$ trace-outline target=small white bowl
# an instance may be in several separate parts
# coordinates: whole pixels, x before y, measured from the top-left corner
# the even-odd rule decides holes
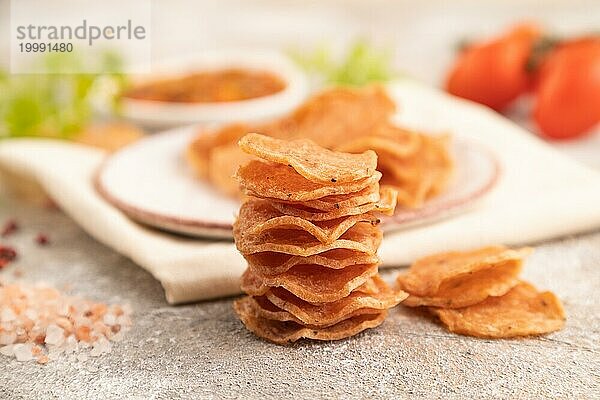
[[[133,85],[168,77],[174,77],[194,72],[233,68],[245,68],[266,71],[282,79],[287,84],[283,90],[274,94],[246,100],[226,102],[202,103],[181,103],[161,101],[143,100],[122,97],[122,113],[125,118],[149,128],[161,128],[192,124],[200,124],[223,123],[239,121],[259,121],[275,117],[289,112],[301,103],[307,94],[308,86],[307,78],[289,58],[278,52],[270,50],[228,50],[224,51],[214,51],[161,63],[153,66],[153,73],[132,78]]]

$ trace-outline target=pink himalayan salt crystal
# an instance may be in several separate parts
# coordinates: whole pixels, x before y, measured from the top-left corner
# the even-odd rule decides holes
[[[59,345],[63,343],[65,338],[63,329],[62,329],[55,324],[49,324],[46,330],[45,341],[46,344],[55,345]]]
[[[97,357],[101,355],[106,353],[110,353],[112,347],[110,343],[105,337],[102,336],[98,338],[98,339],[94,344],[92,349],[90,352],[90,356],[95,357]]]
[[[45,364],[49,362],[50,361],[49,357],[43,354],[37,357],[37,362],[40,364]]]
[[[127,305],[109,305],[94,302],[78,297],[64,295],[55,289],[42,286],[25,286],[13,284],[0,287],[0,354],[15,358],[20,361],[36,360],[40,365],[59,358],[64,354],[76,354],[74,360],[81,362],[88,360],[88,356],[97,357],[110,352],[112,348],[111,341],[121,341],[124,333],[131,325],[131,308]]]
[[[74,335],[69,335],[66,340],[65,342],[64,349],[65,352],[70,354],[76,352],[78,349],[78,344],[77,340]]]
[[[18,361],[22,362],[23,361],[28,361],[33,359],[32,348],[31,344],[29,343],[24,344],[20,343],[14,345],[12,350],[14,355]]]

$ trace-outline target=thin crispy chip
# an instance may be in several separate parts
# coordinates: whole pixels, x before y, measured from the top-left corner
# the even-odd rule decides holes
[[[353,207],[336,209],[336,210],[324,212],[297,204],[288,204],[281,202],[274,202],[273,207],[284,214],[299,217],[311,221],[326,221],[352,215],[359,215],[371,212],[387,215],[393,215],[396,206],[397,198],[397,192],[393,188],[387,187],[381,188],[380,199],[377,203],[368,203]]]
[[[357,192],[379,181],[381,174],[377,170],[369,177],[361,180],[348,183],[335,184],[331,183],[327,185],[310,181],[295,172],[293,168],[280,164],[274,164],[254,160],[238,169],[236,176],[247,195],[262,198],[267,198],[298,202],[300,201],[313,200],[332,195],[341,194],[347,194]]]
[[[411,295],[406,300],[404,304],[411,307],[424,306],[431,306],[451,308],[460,308],[475,304],[482,301],[491,296],[501,296],[517,285],[519,281],[517,277],[521,269],[521,261],[508,262],[506,266],[500,269],[496,268],[489,268],[481,270],[473,274],[454,279],[442,285],[436,295],[430,296],[419,296]]]
[[[272,229],[292,229],[304,230],[312,235],[321,242],[327,244],[332,243],[353,226],[360,222],[368,222],[372,224],[378,224],[380,219],[370,214],[355,215],[322,222],[313,222],[297,217],[285,215],[273,208],[269,201],[258,199],[250,199],[242,205],[239,217],[248,228],[246,235],[250,235],[259,236]]]
[[[186,148],[184,155],[187,163],[195,175],[199,178],[206,178],[208,174],[209,163],[208,156],[208,151],[204,152],[204,143],[197,143],[202,137],[200,136],[190,143]]]
[[[392,163],[395,167],[392,171],[395,178],[401,181],[406,180],[413,180],[417,174],[425,172],[448,172],[451,168],[452,160],[449,153],[448,147],[450,143],[450,135],[444,135],[432,136],[421,134],[420,141],[421,145],[418,150],[407,157],[393,157],[386,153],[382,153],[389,157]]]
[[[521,270],[523,258],[530,254],[533,249],[525,248],[514,251],[503,246],[493,246],[466,252],[453,252],[441,253],[418,260],[412,265],[407,273],[399,276],[397,280],[399,287],[410,294],[403,304],[410,306],[421,306],[425,305],[452,308],[459,308],[478,303],[490,296],[499,296],[504,294],[518,283],[517,277]]]
[[[306,257],[296,256],[272,252],[266,252],[247,255],[243,255],[252,268],[259,274],[263,276],[271,276],[278,275],[285,272],[296,265],[307,264],[314,264],[333,269],[341,269],[351,265],[364,264],[373,264],[381,262],[376,254],[369,254],[343,249],[334,249],[326,252]]]
[[[359,137],[354,140],[337,146],[336,150],[343,151],[360,152],[371,149],[377,152],[378,158],[378,170],[382,172],[383,176],[381,181],[382,185],[392,187],[399,192],[398,203],[407,207],[419,207],[428,199],[442,192],[447,187],[453,172],[453,163],[449,149],[449,135],[431,136],[397,127],[385,122],[365,136]]]
[[[235,147],[239,149],[237,145],[238,140],[248,133],[255,132],[281,138],[291,138],[297,131],[290,122],[285,119],[277,120],[268,123],[256,125],[252,125],[241,123],[234,123],[223,127],[215,131],[209,132],[202,130],[194,140],[187,146],[185,155],[188,162],[199,177],[204,178],[208,176],[208,172],[212,163],[209,153],[222,147]]]
[[[347,296],[355,289],[362,285],[378,272],[378,263],[368,265],[354,265],[338,270],[334,270],[316,265],[297,265],[280,275],[272,276],[260,276],[251,268],[247,269],[242,276],[241,289],[249,295],[258,296],[264,295],[271,287],[282,287],[305,301],[313,303],[319,303],[336,301]]]
[[[352,182],[366,178],[372,175],[376,169],[377,163],[377,156],[374,152],[369,150],[359,154],[336,152],[325,149],[309,139],[300,139],[288,141],[254,133],[250,133],[240,139],[239,145],[242,150],[261,159],[289,166],[305,178],[313,182],[319,182],[327,184]]]
[[[454,173],[454,162],[449,149],[451,140],[450,135],[443,135],[439,136],[428,136],[426,141],[431,143],[429,146],[430,153],[429,157],[430,163],[429,171],[435,176],[434,183],[430,192],[430,196],[439,194],[447,187]]]
[[[365,282],[365,283],[354,290],[353,292],[361,293],[365,294],[372,295],[379,292],[379,289],[374,279],[370,279]],[[376,275],[372,278],[378,277],[378,275]],[[398,290],[398,292],[403,292],[399,290]]]
[[[302,322],[298,319],[288,312],[276,306],[265,296],[255,296],[257,297],[248,296],[248,300],[251,304],[252,309],[255,311],[256,315],[265,319],[280,321],[292,321],[302,325]]]
[[[264,296],[248,296],[250,303],[255,303],[250,305],[257,313],[261,317],[268,319],[280,321],[292,321],[296,322],[300,324],[302,322],[288,312],[278,307],[271,302],[267,297],[263,295]]]
[[[375,327],[381,324],[385,318],[387,312],[383,311],[378,314],[365,314],[350,318],[329,327],[321,328],[301,325],[294,322],[283,322],[263,318],[258,315],[249,297],[245,297],[234,302],[234,309],[248,330],[262,338],[278,344],[286,344],[294,342],[302,338],[321,340],[340,340],[354,335],[366,329]]]
[[[400,204],[409,207],[419,207],[428,199],[442,192],[448,186],[454,170],[453,163],[449,150],[449,136],[432,137],[422,134],[420,150],[407,157],[401,158],[392,156],[388,153],[381,153],[379,160],[378,169],[383,173],[382,184],[395,188],[399,193],[398,200]]]
[[[209,154],[208,177],[209,181],[222,192],[230,196],[240,196],[239,185],[234,176],[239,167],[249,162],[253,157],[245,153],[236,146],[230,145],[228,146],[220,146],[213,149]]]
[[[259,296],[257,297],[251,297],[252,306],[255,310],[256,314],[261,317],[266,319],[280,321],[292,321],[298,324],[307,325],[291,313],[276,306],[265,296]],[[328,327],[336,324],[345,319],[360,315],[369,314],[378,314],[383,310],[377,309],[362,308],[352,312],[340,319],[330,323],[311,324],[311,326],[322,328]]]
[[[379,184],[376,183],[365,188],[358,192],[346,194],[327,196],[319,199],[293,203],[285,201],[284,204],[295,204],[314,209],[319,212],[336,210],[354,207],[369,203],[377,203],[380,199],[380,193]],[[274,199],[274,203],[280,203],[280,200]]]
[[[388,123],[384,123],[376,127],[377,129],[367,136],[362,136],[357,138],[352,141],[346,142],[336,147],[337,151],[357,153],[370,149],[376,152],[379,158],[382,154],[397,158],[403,158],[411,155],[418,151],[421,146],[421,135],[415,132],[394,126]]]
[[[385,121],[380,124],[372,131],[371,135],[382,138],[391,139],[400,144],[401,146],[401,150],[397,155],[406,155],[412,153],[411,149],[413,150],[419,143],[421,139],[422,133],[418,131],[399,126],[390,121]]]
[[[210,163],[209,156],[212,150],[222,146],[235,144],[242,136],[251,131],[250,127],[245,124],[236,123],[224,127],[218,131],[212,132],[201,131],[198,135],[186,148],[186,159],[199,177],[207,177]]]
[[[413,263],[407,273],[398,277],[399,282],[412,294],[425,295],[437,292],[442,283],[447,280],[467,274],[472,274],[491,265],[500,264],[507,261],[519,261],[531,253],[534,249],[526,248],[515,250],[500,245],[465,251],[456,251],[439,253],[422,258]]]
[[[345,232],[340,238],[329,244],[322,243],[311,234],[305,231],[300,231],[293,229],[272,229],[259,236],[247,234],[250,227],[244,219],[238,219],[234,225],[234,236],[237,248],[243,255],[265,252],[276,252],[305,257],[335,249],[348,249],[374,255],[382,239],[382,234],[381,230],[369,223],[359,222]]]
[[[370,133],[378,125],[383,121],[387,121],[395,111],[395,104],[389,97],[384,88],[377,86],[368,86],[360,89],[350,88],[337,88],[329,89],[309,99],[290,116],[296,131],[300,137],[311,139],[321,146],[328,148],[334,148],[339,144]]]
[[[566,316],[560,300],[551,292],[538,292],[534,286],[523,281],[501,297],[490,297],[480,303],[468,307],[457,309],[430,308],[432,312],[438,316],[442,322],[450,331],[465,335],[483,338],[505,338],[543,334],[559,330],[564,326]]]
[[[320,304],[316,305],[305,301],[282,288],[272,288],[264,294],[273,306],[288,312],[301,323],[319,326],[326,326],[334,324],[353,316],[368,313],[376,312],[394,307],[409,295],[405,292],[392,289],[377,275],[369,279],[373,285],[375,290],[370,293],[355,290],[346,297],[334,302]]]
[[[430,195],[432,188],[435,184],[435,177],[427,171],[415,171],[410,178],[399,179],[395,174],[400,168],[394,159],[383,157],[379,167],[379,169],[385,177],[381,181],[382,187],[391,187],[398,191],[398,204],[410,208],[417,208],[422,206],[427,199],[431,197]]]

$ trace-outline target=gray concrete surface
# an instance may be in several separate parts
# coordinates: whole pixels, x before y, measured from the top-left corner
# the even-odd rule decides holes
[[[20,279],[27,282],[44,281],[67,289],[72,293],[107,302],[129,302],[134,308],[134,325],[123,342],[116,343],[111,354],[74,364],[61,360],[42,366],[30,362],[22,363],[0,356],[0,399],[115,399],[128,398],[151,399],[191,398],[446,398],[599,398],[600,389],[600,231],[541,244],[527,263],[524,275],[539,287],[554,290],[564,302],[568,315],[566,329],[543,338],[493,341],[473,339],[450,334],[426,317],[400,307],[393,310],[383,326],[344,341],[328,343],[305,342],[288,347],[281,347],[263,342],[247,332],[232,312],[230,299],[176,307],[167,306],[160,285],[149,274],[126,259],[94,241],[59,211],[48,210],[0,200],[0,224],[11,216],[17,218],[22,228],[21,233],[1,242],[16,246],[21,254],[20,260],[0,273],[1,279],[12,280],[17,270],[22,273]],[[33,241],[37,232],[47,232],[53,244],[39,248]],[[391,280],[398,271],[388,270],[383,276]]]

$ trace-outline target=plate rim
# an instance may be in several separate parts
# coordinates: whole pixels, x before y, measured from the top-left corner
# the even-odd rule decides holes
[[[223,238],[226,232],[232,232],[233,224],[207,220],[193,220],[147,210],[122,200],[111,194],[102,182],[101,175],[113,157],[117,154],[137,144],[133,143],[104,158],[94,173],[92,179],[92,184],[97,193],[110,204],[136,222],[171,233],[202,238]],[[492,166],[492,172],[491,177],[486,183],[475,190],[461,197],[429,207],[424,207],[409,211],[414,217],[404,218],[405,214],[389,216],[382,219],[382,229],[389,232],[413,227],[412,222],[418,227],[418,220],[423,219],[426,224],[428,219],[440,213],[445,209],[459,211],[460,207],[469,205],[482,198],[492,190],[498,183],[502,174],[502,165],[497,155],[486,146],[471,138],[460,137],[459,141],[478,149],[478,153],[484,153]],[[192,135],[192,128],[200,129],[195,125],[171,129],[149,136],[149,138],[170,135],[178,133]],[[214,233],[191,233],[190,229],[214,231]],[[187,231],[173,229],[177,225],[187,228]]]
[[[113,157],[117,154],[130,148],[136,144],[135,142],[109,155],[99,164],[92,177],[92,184],[97,193],[110,204],[120,211],[128,215],[138,222],[150,225],[146,220],[155,220],[164,221],[168,224],[175,224],[193,228],[218,229],[231,230],[233,225],[225,223],[213,221],[183,219],[172,215],[162,214],[144,209],[124,201],[112,195],[102,182],[101,175]],[[187,126],[169,130],[148,136],[150,138],[172,134],[185,129],[191,129],[195,126]],[[151,225],[156,228],[162,228],[157,225]],[[184,233],[172,230],[168,230],[177,233]]]

